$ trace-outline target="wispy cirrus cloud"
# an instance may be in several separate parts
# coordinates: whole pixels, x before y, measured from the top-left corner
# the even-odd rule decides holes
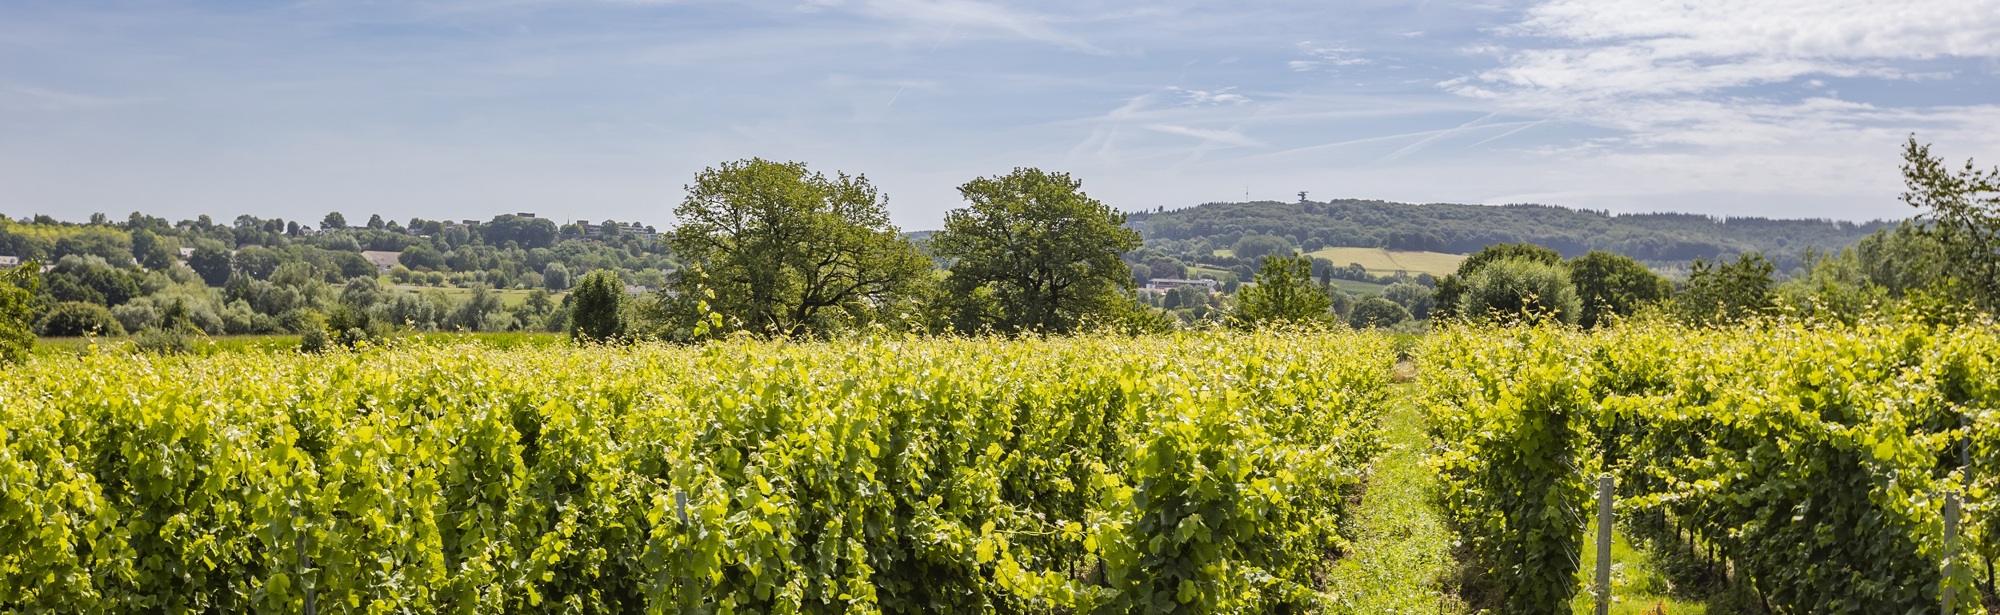
[[[1208,143],[1241,147],[1262,146],[1262,141],[1246,136],[1237,130],[1209,129],[1169,124],[1146,124],[1145,129],[1161,133],[1189,137]]]
[[[122,106],[145,103],[157,99],[150,97],[109,97],[30,86],[14,86],[0,88],[0,94],[6,95],[31,107],[46,110],[92,109]]]
[[[973,0],[808,0],[803,6],[816,10],[846,10],[880,20],[909,23],[932,28],[946,28],[972,36],[1000,35],[1047,43],[1091,53],[1104,53],[1103,49],[1080,36],[1058,29],[1051,17],[1003,4]]]

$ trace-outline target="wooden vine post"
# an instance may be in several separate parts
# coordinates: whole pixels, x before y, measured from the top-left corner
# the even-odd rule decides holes
[[[1941,615],[1952,615],[1955,610],[1955,579],[1958,566],[1957,544],[1962,504],[1960,495],[1954,492],[1947,494],[1944,507],[1944,542],[1945,568],[1942,580],[1941,603]]]
[[[1598,505],[1596,556],[1597,615],[1608,615],[1612,599],[1611,582],[1611,562],[1614,489],[1614,477],[1607,473],[1600,476],[1598,480]]]

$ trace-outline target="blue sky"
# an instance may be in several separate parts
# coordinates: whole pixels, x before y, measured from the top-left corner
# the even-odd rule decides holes
[[[527,210],[558,218],[639,220],[664,225],[691,175],[710,164],[754,156],[805,161],[818,171],[864,173],[889,194],[893,219],[907,229],[935,228],[963,181],[1028,165],[1074,173],[1091,195],[1122,209],[1176,208],[1214,200],[1368,198],[1413,202],[1545,203],[1592,209],[1855,219],[1903,217],[1897,148],[1911,132],[1951,159],[2000,163],[2000,0],[1857,1],[1853,0],[1652,0],[1005,2],[974,0],[637,1],[583,0],[67,1],[13,0],[0,4],[0,212],[72,218],[142,210],[171,218],[248,213],[314,221],[331,209],[349,216],[457,218]]]

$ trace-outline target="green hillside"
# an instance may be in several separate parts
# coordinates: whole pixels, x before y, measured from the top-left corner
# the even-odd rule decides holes
[[[1569,257],[1600,249],[1655,263],[1687,262],[1751,251],[1761,251],[1783,266],[1796,261],[1807,248],[1835,249],[1853,245],[1863,237],[1894,222],[1876,221],[1862,223],[1817,219],[1718,218],[1694,214],[1620,214],[1542,205],[1413,204],[1363,200],[1341,200],[1326,202],[1281,202],[1209,203],[1181,209],[1132,213],[1127,221],[1143,234],[1148,246],[1170,254],[1203,255],[1229,247],[1244,236],[1269,235],[1283,238],[1308,253],[1341,246],[1382,248],[1389,251],[1468,254],[1493,244],[1525,242],[1551,247]],[[1363,261],[1332,259],[1339,265]]]

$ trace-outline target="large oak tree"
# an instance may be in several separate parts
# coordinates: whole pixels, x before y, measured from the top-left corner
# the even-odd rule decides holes
[[[1032,168],[1018,168],[1008,175],[974,179],[958,189],[971,206],[947,213],[944,228],[930,239],[931,251],[951,262],[947,283],[955,297],[990,297],[996,309],[961,319],[960,326],[989,325],[1004,331],[1070,332],[1089,318],[1117,319],[1132,300],[1123,293],[1134,285],[1130,270],[1119,256],[1140,246],[1140,234],[1123,226],[1126,217],[1080,191],[1080,182],[1063,173],[1051,173]]]
[[[683,298],[705,298],[708,311],[723,316],[725,328],[781,335],[815,335],[867,319],[873,310],[923,277],[931,263],[888,220],[885,197],[863,176],[813,173],[803,163],[752,159],[726,163],[704,170],[687,189],[688,197],[674,210],[679,224],[668,240],[674,252],[690,264],[669,285]]]

